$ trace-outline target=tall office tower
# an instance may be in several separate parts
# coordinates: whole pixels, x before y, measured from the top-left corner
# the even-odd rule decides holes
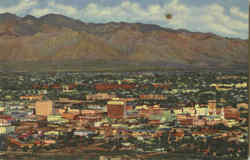
[[[113,99],[112,101],[108,101],[107,106],[108,117],[114,119],[121,119],[125,117],[126,113],[126,103],[123,101],[118,100],[120,99]]]
[[[35,105],[35,109],[36,115],[46,116],[50,115],[54,113],[53,110],[53,101],[49,100],[47,101],[37,101]]]

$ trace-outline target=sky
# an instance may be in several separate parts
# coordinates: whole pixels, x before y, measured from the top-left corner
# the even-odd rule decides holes
[[[249,0],[0,0],[0,13],[11,13],[20,16],[31,15],[38,17],[46,15],[51,13],[64,15],[75,19],[79,19],[87,23],[93,23],[120,22],[155,24],[168,28],[177,29],[186,29],[195,32],[211,32],[226,37],[248,39],[248,14]],[[173,19],[166,19],[165,15],[169,13],[173,15]]]

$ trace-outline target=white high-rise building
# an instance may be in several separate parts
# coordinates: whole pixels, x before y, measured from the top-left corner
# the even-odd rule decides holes
[[[221,112],[220,116],[221,114],[221,119],[225,120],[223,119],[225,119],[224,108],[225,107],[222,107]]]

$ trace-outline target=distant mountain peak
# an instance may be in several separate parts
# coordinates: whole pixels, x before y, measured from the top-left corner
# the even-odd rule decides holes
[[[6,13],[0,13],[0,16],[13,16],[18,17],[16,16],[18,15],[7,12],[4,12]]]
[[[37,19],[37,18],[31,15],[26,15],[26,16],[22,18],[25,20],[30,19],[28,20],[33,20]]]
[[[47,19],[58,18],[62,18],[70,20],[74,20],[74,19],[63,15],[52,13],[45,15],[39,18],[42,19]]]
[[[7,13],[4,13],[0,14],[0,22],[3,21],[9,21],[18,20],[21,18],[16,15],[11,13],[5,12]]]

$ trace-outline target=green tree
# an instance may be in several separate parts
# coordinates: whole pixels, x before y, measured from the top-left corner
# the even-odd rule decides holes
[[[32,154],[37,152],[39,148],[38,147],[36,144],[32,146]]]
[[[26,152],[30,149],[26,146],[22,148],[23,152]]]
[[[160,138],[160,146],[165,149],[164,150],[165,152],[167,148],[169,143],[168,144],[168,140],[169,136],[167,132],[164,132]]]

